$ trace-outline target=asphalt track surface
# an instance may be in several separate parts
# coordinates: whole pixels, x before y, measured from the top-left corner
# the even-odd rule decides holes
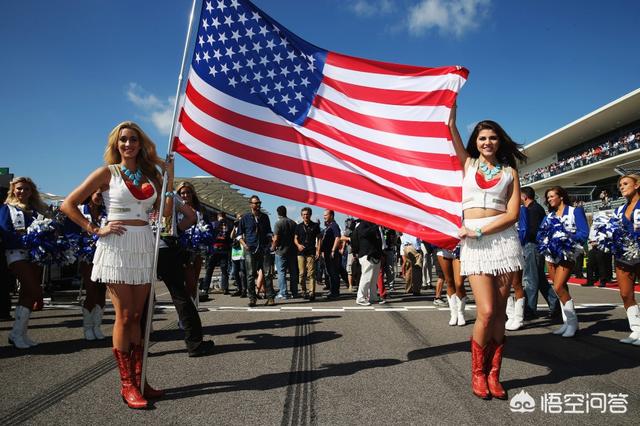
[[[154,318],[149,375],[150,383],[167,391],[166,397],[155,402],[148,411],[129,410],[118,396],[119,381],[111,353],[110,335],[114,312],[107,310],[103,328],[108,338],[97,343],[82,340],[81,315],[78,305],[56,303],[33,315],[29,335],[41,343],[38,347],[22,352],[5,345],[12,322],[0,322],[0,369],[1,373],[0,424],[177,424],[260,425],[497,424],[637,424],[640,417],[640,347],[621,344],[617,340],[628,335],[626,317],[616,290],[570,286],[577,305],[581,329],[577,337],[569,340],[549,333],[557,326],[544,317],[527,323],[523,330],[508,333],[501,378],[510,398],[524,390],[536,405],[531,413],[511,412],[510,401],[480,400],[470,392],[470,364],[469,341],[475,315],[473,303],[467,306],[468,325],[448,327],[448,310],[433,307],[433,290],[425,290],[419,298],[394,292],[389,303],[368,308],[356,306],[354,294],[345,294],[338,300],[308,302],[297,298],[269,308],[262,306],[248,310],[247,300],[220,295],[200,307],[205,334],[214,340],[217,348],[211,356],[188,359],[166,289],[161,282],[155,285],[159,300]],[[626,413],[611,413],[608,399],[605,414],[594,396],[600,393],[626,396]],[[541,400],[558,396],[562,413],[546,412]],[[590,413],[566,413],[572,400],[574,409]]]

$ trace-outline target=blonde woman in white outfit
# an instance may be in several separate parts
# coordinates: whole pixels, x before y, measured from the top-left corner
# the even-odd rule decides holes
[[[520,200],[520,192],[516,161],[527,158],[518,150],[518,145],[512,140],[499,124],[488,120],[482,121],[475,126],[465,150],[456,126],[456,106],[452,110],[449,124],[456,152],[464,171],[462,191],[464,221],[459,233],[461,240],[461,274],[468,277],[476,301],[477,315],[471,340],[472,360],[472,390],[475,395],[484,399],[494,398],[507,399],[507,394],[499,381],[499,376],[504,346],[505,310],[513,274],[523,268],[523,254],[514,226],[518,219]]]
[[[94,258],[91,280],[107,284],[116,315],[113,331],[113,352],[119,365],[121,380],[121,395],[130,408],[147,408],[146,398],[161,397],[162,393],[145,384],[139,384],[142,359],[141,317],[149,292],[153,274],[154,236],[148,221],[151,210],[157,210],[160,202],[161,178],[159,167],[168,167],[168,189],[173,187],[173,163],[166,164],[157,156],[154,144],[138,125],[132,122],[123,122],[115,127],[109,135],[104,157],[106,166],[98,168],[77,188],[69,195],[61,206],[61,210],[85,231],[99,236]],[[101,189],[108,220],[104,226],[98,226],[87,220],[77,208],[77,204],[99,189]],[[171,197],[165,205],[164,216],[170,216],[173,206]]]

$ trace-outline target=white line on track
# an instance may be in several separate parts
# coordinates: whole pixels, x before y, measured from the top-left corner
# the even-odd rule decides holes
[[[208,307],[200,305],[199,311],[202,312],[314,312],[401,312],[424,311],[448,311],[448,308],[421,305],[399,306],[386,304],[385,306],[372,306],[368,307],[356,306],[329,307],[297,306],[252,307],[242,306],[216,306]],[[583,303],[575,305],[577,310],[601,307],[606,308],[624,308],[623,303]],[[64,310],[76,310],[80,311],[80,306],[76,304],[51,304],[44,307],[45,310],[63,309]],[[164,304],[162,305],[156,305],[156,309],[163,311],[175,311],[175,307],[170,304]],[[465,310],[470,311],[476,310],[475,305],[467,305]],[[113,306],[107,305],[105,312],[109,313],[113,313]],[[542,309],[546,308],[546,305],[538,305],[538,308]]]

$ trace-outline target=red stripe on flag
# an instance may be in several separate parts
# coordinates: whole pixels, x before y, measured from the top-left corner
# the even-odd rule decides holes
[[[314,99],[312,104],[317,108],[358,125],[372,129],[402,135],[422,137],[442,138],[451,140],[450,130],[445,122],[425,122],[391,119],[372,116],[355,112],[321,96],[317,95]]]
[[[260,191],[302,202],[332,209],[351,215],[416,236],[439,247],[453,249],[458,243],[457,239],[438,231],[407,220],[395,215],[385,213],[358,205],[345,200],[292,187],[284,184],[263,179],[223,167],[197,155],[177,138],[176,151],[207,172],[226,181],[248,188],[260,188]],[[456,224],[460,225],[460,218],[457,216]]]
[[[209,115],[232,126],[248,130],[255,133],[295,143],[305,143],[301,135],[292,128],[287,126],[267,122],[236,113],[213,102],[200,93],[188,82],[186,90],[187,98],[199,109]],[[380,144],[342,132],[339,133],[343,135],[339,140],[354,147],[390,160],[430,168],[433,161],[433,167],[440,169],[455,170],[461,169],[457,159],[452,168],[447,166],[450,162],[445,154],[435,154],[401,149]],[[311,119],[307,119],[305,126],[331,137],[336,136],[336,131],[323,131],[320,129],[329,128],[334,128]],[[319,146],[317,142],[311,146]],[[440,164],[445,165],[439,168]],[[316,123],[309,125],[307,123]]]
[[[425,153],[397,148],[393,148],[351,135],[313,119],[308,118],[303,126],[308,129],[348,145],[368,152],[391,161],[399,162],[404,164],[433,169],[451,171],[461,170],[460,163],[457,157],[446,154]]]
[[[305,136],[297,132],[292,128],[258,120],[236,113],[216,104],[197,92],[189,83],[187,89],[187,97],[197,108],[214,118],[235,127],[265,136],[288,142],[317,148],[325,150],[341,160],[350,162],[372,173],[406,188],[428,193],[440,198],[460,203],[461,197],[459,187],[445,186],[421,180],[414,177],[406,177],[372,165],[326,146],[320,142]],[[371,147],[367,141],[353,137],[323,124],[311,120],[307,120],[309,128],[337,140],[379,156],[387,160],[429,168],[444,170],[460,170],[459,161],[455,158],[440,154],[428,154],[405,150],[399,150],[379,145]],[[412,157],[414,161],[406,161]],[[407,157],[402,156],[406,153]]]
[[[407,65],[398,64],[354,57],[333,52],[329,52],[327,55],[326,63],[343,68],[357,71],[381,74],[413,77],[420,76],[434,76],[451,74],[455,74],[467,79],[469,72],[466,68],[453,66],[445,67],[431,68]]]
[[[414,206],[426,212],[437,215],[453,223],[459,220],[458,216],[437,208],[418,203],[412,198],[397,190],[380,185],[361,175],[336,168],[288,156],[267,151],[242,144],[230,139],[225,138],[206,129],[191,119],[183,110],[180,119],[182,127],[192,136],[203,143],[211,147],[235,157],[283,170],[320,179],[358,189],[364,192],[368,192],[400,203]],[[405,177],[405,185],[410,183],[410,179]]]
[[[324,76],[321,82],[343,93],[350,98],[366,101],[392,105],[417,106],[443,106],[452,107],[455,101],[457,95],[454,91],[448,90],[437,90],[429,92],[422,92],[398,90],[390,90],[357,85],[340,81]]]

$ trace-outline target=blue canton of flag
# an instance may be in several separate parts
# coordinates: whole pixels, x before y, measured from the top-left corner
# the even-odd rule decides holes
[[[231,0],[203,1],[192,64],[193,68],[201,78],[214,87],[234,97],[255,104],[267,107],[280,116],[297,124],[303,124],[322,79],[322,72],[327,52],[301,39],[264,14],[248,1]]]

